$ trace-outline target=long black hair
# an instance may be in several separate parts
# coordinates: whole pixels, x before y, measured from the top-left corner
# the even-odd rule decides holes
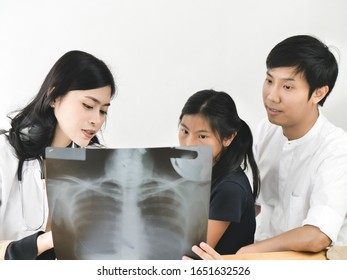
[[[38,159],[44,155],[45,148],[52,143],[57,122],[51,104],[57,97],[62,97],[72,90],[85,90],[94,89],[106,86],[111,86],[111,99],[114,95],[116,90],[113,76],[110,70],[104,62],[90,54],[82,51],[74,50],[66,53],[55,63],[47,75],[38,93],[29,104],[22,109],[15,111],[16,115],[12,118],[9,116],[11,120],[11,127],[6,135],[10,143],[14,148],[20,164],[23,164],[23,161],[37,158]],[[99,143],[99,139],[95,136],[91,139],[91,143]]]
[[[253,183],[253,196],[255,200],[258,195],[260,188],[260,183],[258,167],[255,161],[252,148],[253,142],[252,132],[246,122],[239,118],[235,104],[231,96],[224,92],[220,92],[212,90],[202,90],[194,94],[188,99],[183,108],[179,119],[181,122],[184,115],[191,115],[200,114],[208,121],[213,132],[218,136],[220,141],[230,138],[236,133],[235,137],[229,146],[222,149],[217,161],[213,167],[212,174],[212,184],[214,184],[225,175],[236,170],[241,167],[244,171],[250,165],[252,171]]]

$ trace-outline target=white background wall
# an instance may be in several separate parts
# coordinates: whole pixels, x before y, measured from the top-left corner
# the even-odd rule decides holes
[[[177,144],[177,124],[180,111],[187,98],[198,90],[211,88],[228,92],[236,101],[240,114],[254,130],[260,118],[266,117],[261,98],[261,89],[265,74],[265,58],[272,47],[287,37],[298,34],[309,34],[319,37],[328,45],[333,45],[338,49],[340,70],[338,81],[332,94],[325,104],[323,111],[333,122],[347,130],[347,125],[345,109],[347,105],[347,31],[347,0],[293,0],[289,1],[267,0],[123,0],[29,0],[0,0],[0,104],[1,126],[9,126],[5,114],[25,104],[36,94],[44,78],[55,61],[66,52],[73,49],[80,49],[91,53],[105,61],[114,73],[118,89],[118,96],[113,100],[104,136],[107,146],[114,147],[170,146]]]

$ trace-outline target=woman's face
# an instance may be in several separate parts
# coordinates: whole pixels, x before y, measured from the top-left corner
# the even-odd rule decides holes
[[[106,87],[88,90],[77,90],[69,91],[65,96],[57,98],[52,105],[57,121],[57,125],[53,141],[51,145],[55,147],[67,147],[72,141],[82,147],[84,147],[88,145],[90,141],[100,129],[106,120],[107,111],[110,105],[111,95],[111,86],[104,86]]]
[[[215,134],[212,130],[209,123],[203,116],[199,114],[193,115],[184,115],[180,123],[179,128],[179,142],[181,146],[188,146],[211,145],[213,148],[213,165],[217,161],[218,157],[222,150],[224,141],[221,141]]]

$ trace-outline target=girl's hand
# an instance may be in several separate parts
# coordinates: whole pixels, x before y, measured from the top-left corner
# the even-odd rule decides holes
[[[218,253],[210,246],[206,243],[205,242],[201,242],[200,245],[200,247],[195,245],[192,247],[192,251],[200,257],[201,259],[206,260],[222,260],[222,256]],[[186,256],[183,256],[182,259],[185,260],[190,260],[192,259]]]

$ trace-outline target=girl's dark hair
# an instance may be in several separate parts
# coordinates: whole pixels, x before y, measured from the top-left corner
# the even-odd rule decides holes
[[[184,115],[190,115],[201,114],[209,123],[214,133],[218,136],[221,141],[230,137],[236,132],[237,135],[228,147],[224,148],[219,156],[217,161],[213,167],[212,174],[212,184],[214,184],[225,175],[240,168],[246,170],[249,164],[252,170],[253,184],[253,195],[255,200],[258,195],[260,188],[260,183],[258,167],[255,161],[252,148],[253,142],[253,137],[250,128],[243,120],[239,118],[235,104],[231,96],[224,92],[219,92],[212,90],[203,90],[196,93],[189,98],[183,108],[179,119],[181,122]]]
[[[22,109],[16,111],[16,115],[11,119],[11,127],[8,132],[7,136],[11,145],[14,147],[16,154],[22,164],[24,160],[39,158],[44,155],[45,148],[52,143],[55,131],[57,121],[54,114],[53,108],[50,106],[56,98],[62,97],[72,90],[85,90],[94,89],[106,86],[111,86],[111,97],[113,97],[116,91],[114,79],[111,72],[104,62],[90,54],[82,51],[74,50],[66,53],[54,64],[45,79],[38,93],[28,105]],[[91,143],[100,143],[96,135],[91,141]]]

